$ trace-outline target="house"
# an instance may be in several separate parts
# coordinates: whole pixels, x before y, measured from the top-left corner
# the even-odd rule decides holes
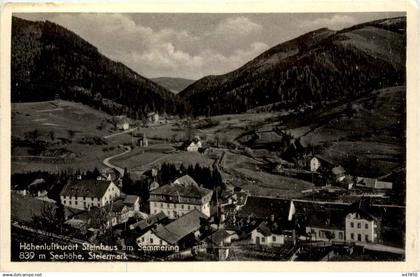
[[[126,206],[131,210],[138,212],[140,211],[140,198],[136,195],[126,195],[125,199],[123,201],[124,205]]]
[[[87,180],[74,180],[70,181],[65,185],[60,194],[61,203],[66,207],[68,207],[83,210],[89,210],[92,206],[99,207],[103,207],[111,203],[112,201],[120,196],[120,191],[114,182],[105,180],[85,179]]]
[[[354,181],[353,177],[349,175],[345,175],[343,179],[336,185],[343,188],[344,188],[348,190],[352,189],[354,185]]]
[[[136,241],[139,247],[143,249],[148,246],[176,246],[183,247],[190,246],[196,243],[198,238],[200,235],[200,229],[208,218],[208,216],[197,210],[193,210],[188,213],[180,217],[167,225],[160,224],[146,232],[143,236],[138,237]]]
[[[315,172],[320,168],[321,164],[318,158],[314,156],[310,158],[309,163],[309,168],[311,172]]]
[[[349,213],[345,218],[346,240],[352,242],[366,242],[370,243],[374,242],[378,242],[379,226],[379,222],[377,218],[368,212],[363,210],[358,211]]]
[[[204,244],[205,245],[207,249],[207,253],[214,254],[212,255],[217,255],[219,261],[220,260],[226,260],[229,255],[229,247],[231,244],[232,238],[234,238],[238,239],[238,237],[236,233],[232,231],[228,231],[223,229],[220,229],[214,232],[213,232],[203,240]]]
[[[326,169],[330,169],[334,168],[335,162],[330,159],[327,157],[326,156],[317,154],[318,155],[311,155],[307,157],[307,168],[312,172],[317,172],[321,167]]]
[[[391,190],[393,185],[391,182],[380,181],[374,178],[361,177],[357,177],[356,180],[356,186],[360,188],[377,189]]]
[[[331,213],[317,213],[315,212],[308,215],[309,218],[305,230],[308,236],[311,240],[318,241],[336,241],[345,242],[345,228],[344,219],[341,214],[333,217]]]
[[[160,213],[152,215],[147,218],[135,223],[130,225],[129,228],[130,230],[138,229],[142,231],[146,231],[147,229],[151,228],[156,225],[156,224],[161,223],[168,219],[168,217],[162,212],[160,212]]]
[[[116,116],[115,119],[115,127],[119,130],[128,130],[130,126],[129,121],[126,116],[122,115],[120,116]]]
[[[193,140],[188,144],[187,149],[188,152],[197,152],[202,148],[202,144],[199,136],[195,136]]]
[[[152,123],[157,123],[159,120],[159,114],[156,112],[150,112],[152,113],[148,113],[147,116],[148,121]]]
[[[285,241],[285,237],[279,229],[280,228],[271,228],[264,222],[263,221],[260,225],[251,232],[251,238],[250,243],[256,245],[272,247],[275,246],[279,246],[283,245]]]
[[[335,179],[335,181],[340,182],[344,180],[346,171],[345,170],[341,165],[340,165],[331,169],[331,173],[332,173]]]
[[[210,216],[210,202],[213,194],[212,190],[203,187],[199,185],[188,175],[184,175],[173,182],[173,183],[159,187],[157,189],[150,191],[150,196],[149,200],[150,204],[150,214],[157,214],[163,211],[169,218],[174,219],[180,217],[188,213],[192,210],[197,209],[207,216]]]

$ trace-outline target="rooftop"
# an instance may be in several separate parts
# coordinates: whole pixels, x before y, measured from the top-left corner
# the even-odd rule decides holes
[[[346,172],[344,168],[340,165],[340,166],[335,167],[332,169],[332,173],[336,175],[345,174],[345,172]]]
[[[124,204],[127,204],[132,205],[140,198],[136,195],[127,195],[124,200]]]
[[[269,198],[262,197],[248,196],[246,202],[246,203],[243,207],[239,209],[238,216],[243,217],[251,216],[258,218],[266,218],[272,215],[277,219],[287,218],[290,204],[288,200]]]
[[[197,198],[201,198],[207,195],[212,193],[212,190],[199,186],[190,176],[186,175],[177,179],[171,184],[162,186],[150,192],[151,195],[162,195],[180,197]]]
[[[167,216],[162,212],[160,212],[160,213],[152,215],[146,219],[140,221],[131,225],[130,228],[131,229],[139,228],[141,230],[147,229],[147,228],[151,227],[156,224],[167,218]]]
[[[227,238],[231,236],[231,234],[225,230],[224,229],[220,229],[208,236],[206,239],[207,240],[211,242],[215,245],[219,245]]]
[[[105,193],[112,182],[104,180],[88,179],[83,180],[79,180],[69,181],[64,187],[60,194],[62,196],[71,196],[92,197],[101,198]]]
[[[208,219],[208,217],[204,214],[198,210],[195,209],[190,212],[179,218],[169,224],[165,226],[159,224],[153,231],[157,236],[169,243],[174,244],[186,236],[196,231],[200,228],[202,219]]]

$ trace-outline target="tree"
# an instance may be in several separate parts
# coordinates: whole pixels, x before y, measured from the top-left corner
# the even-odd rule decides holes
[[[52,141],[56,140],[55,139],[55,132],[52,130],[51,129],[48,133],[49,136]]]
[[[34,129],[33,131],[26,132],[24,135],[24,137],[33,141],[35,141],[39,138],[40,134],[39,130],[38,129]]]
[[[74,130],[68,129],[70,130],[67,130],[68,135],[70,139],[73,139],[75,135],[76,132]]]

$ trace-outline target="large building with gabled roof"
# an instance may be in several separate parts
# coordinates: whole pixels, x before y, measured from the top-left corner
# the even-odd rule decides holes
[[[210,202],[212,197],[213,191],[197,184],[194,179],[187,175],[184,175],[170,184],[162,186],[150,192],[150,214],[157,214],[163,211],[169,218],[174,219],[180,217],[195,209],[200,210],[204,215],[210,216]]]
[[[120,196],[120,191],[118,187],[111,181],[103,180],[87,179],[78,180],[70,181],[65,185],[60,194],[61,203],[66,207],[78,209],[83,210],[88,210],[92,207],[103,207],[111,203],[111,201]]]
[[[176,245],[180,246],[183,244],[182,241],[188,240],[188,237],[194,241],[196,237],[198,237],[200,232],[200,228],[208,218],[208,216],[197,210],[191,210],[191,211],[177,219],[166,225],[159,224],[141,236],[136,239],[138,246],[159,246]]]

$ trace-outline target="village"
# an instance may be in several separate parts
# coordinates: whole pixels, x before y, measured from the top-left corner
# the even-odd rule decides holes
[[[268,133],[270,137],[283,135],[285,130],[253,131],[240,136],[237,144],[210,143],[192,132],[182,141],[178,142],[174,156],[188,153],[214,157],[212,166],[198,164],[192,165],[167,162],[155,162],[137,172],[114,164],[112,160],[136,149],[148,149],[157,143],[144,132],[138,133],[138,127],[133,127],[125,116],[115,117],[115,133],[107,137],[131,134],[131,144],[120,146],[127,151],[104,160],[102,170],[87,168],[85,172],[71,172],[52,185],[48,179],[33,175],[31,182],[12,183],[12,224],[15,242],[33,242],[42,237],[42,241],[71,241],[80,244],[116,246],[99,252],[124,253],[132,260],[152,261],[169,260],[237,260],[332,261],[351,260],[362,257],[367,260],[383,259],[404,260],[404,236],[401,232],[401,225],[405,224],[405,206],[396,195],[395,184],[389,178],[394,172],[376,178],[350,175],[343,166],[305,146],[297,139],[284,143],[285,134],[278,143],[262,146],[274,152],[280,144],[285,149],[280,159],[262,164],[257,170],[312,184],[301,189],[290,183],[283,195],[254,193],[259,189],[256,181],[231,170],[226,165],[226,156],[233,153],[243,153],[255,160],[259,159],[253,152]],[[159,113],[150,113],[142,124],[144,130],[169,123],[167,119],[159,118]],[[40,209],[36,212],[26,210],[33,209],[33,203]],[[244,183],[250,184],[255,190],[249,189]],[[18,248],[13,255],[20,255]]]

